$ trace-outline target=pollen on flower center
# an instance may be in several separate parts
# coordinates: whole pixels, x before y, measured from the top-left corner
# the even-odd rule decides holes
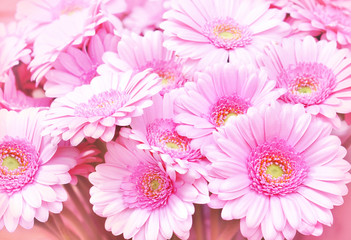
[[[28,142],[27,140],[14,138],[7,136],[6,135],[0,143],[0,190],[5,191],[11,194],[21,189],[26,184],[31,182],[38,168],[39,156],[33,145]]]
[[[147,133],[146,137],[149,144],[154,147],[160,148],[163,152],[169,154],[171,157],[192,160],[190,159],[196,159],[201,157],[201,153],[197,150],[193,150],[190,146],[190,139],[186,137],[179,135],[176,130],[176,125],[172,119],[157,119],[147,126]]]
[[[214,45],[219,48],[223,48],[227,50],[234,49],[238,47],[244,47],[250,44],[252,40],[252,34],[249,30],[247,26],[243,26],[238,24],[235,20],[230,17],[224,18],[217,18],[213,19],[205,24],[203,28],[203,33],[210,41]]]
[[[211,107],[209,115],[209,119],[215,126],[219,127],[224,125],[230,117],[236,116],[241,114],[245,114],[247,110],[250,106],[251,104],[245,100],[234,94],[233,96],[227,97],[223,97],[221,98]]]
[[[13,157],[9,156],[3,159],[2,166],[6,167],[10,170],[14,170],[18,168],[20,165],[17,159]]]
[[[283,169],[278,165],[274,163],[273,163],[267,167],[266,173],[270,175],[274,178],[278,178],[282,176],[284,173]]]
[[[283,140],[274,139],[274,140],[264,143],[251,150],[248,160],[248,164],[249,176],[252,181],[251,188],[266,195],[282,195],[293,192],[298,188],[307,176],[307,167],[301,155],[298,153]]]
[[[336,84],[336,79],[334,73],[328,68],[324,65],[320,63],[303,63],[305,62],[294,65],[290,65],[287,69],[285,69],[281,72],[278,78],[278,87],[282,87],[288,89],[287,93],[282,96],[282,100],[292,103],[301,103],[306,106],[311,105],[322,103],[325,99],[329,97]]]
[[[104,92],[97,94],[99,95],[94,95],[89,99],[88,103],[81,103],[75,107],[75,115],[82,117],[88,117],[103,116],[105,117],[110,116],[117,112],[120,107],[128,101],[129,95],[125,93],[114,90]]]
[[[128,204],[130,208],[147,208],[151,210],[162,206],[166,204],[169,198],[175,191],[172,180],[170,178],[158,165],[147,165],[141,164],[135,168],[133,173],[130,177],[129,181],[135,185],[135,190],[131,192],[129,189],[124,189],[124,201]],[[125,187],[123,184],[121,188]]]

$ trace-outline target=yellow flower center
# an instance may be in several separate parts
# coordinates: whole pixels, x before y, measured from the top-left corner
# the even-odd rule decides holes
[[[9,170],[13,170],[17,169],[20,165],[17,159],[13,157],[9,156],[5,158],[4,157],[2,164],[2,166],[4,166],[8,168]]]
[[[283,169],[278,165],[274,164],[272,164],[267,167],[266,173],[272,176],[273,178],[277,178],[281,177],[284,173]]]

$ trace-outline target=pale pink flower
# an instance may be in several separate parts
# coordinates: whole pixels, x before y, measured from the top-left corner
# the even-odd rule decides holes
[[[84,85],[77,87],[63,97],[58,98],[53,101],[47,115],[45,134],[50,134],[54,139],[57,144],[61,140],[70,140],[71,144],[75,146],[79,144],[85,137],[90,137],[96,139],[100,138],[106,142],[111,141],[115,134],[116,126],[126,126],[130,124],[132,117],[140,116],[143,112],[143,109],[152,105],[151,97],[160,91],[160,80],[156,74],[150,74],[150,71],[146,70],[134,75],[131,71],[120,74],[107,74],[100,76],[94,78],[89,85]]]
[[[33,48],[33,54],[34,58],[30,64],[30,68],[33,73],[32,79],[40,81],[50,68],[62,51],[69,46],[81,44],[84,37],[95,35],[95,27],[106,20],[99,11],[100,1],[96,0],[65,0],[61,1],[57,0],[22,0],[18,5],[16,17],[26,23],[31,30],[30,40],[34,41]]]
[[[9,74],[10,69],[16,65],[21,61],[27,63],[30,61],[30,55],[31,51],[28,47],[26,40],[27,29],[26,31],[23,24],[19,23],[12,22],[6,25],[0,23],[0,78],[0,82],[4,82],[6,77],[5,75]]]
[[[290,32],[290,27],[287,23],[283,22],[286,14],[278,9],[269,9],[270,5],[270,1],[256,0],[226,0],[220,1],[194,0],[171,1],[171,9],[164,14],[165,21],[160,25],[166,35],[165,47],[176,52],[178,56],[199,60],[200,67],[211,65],[214,63],[231,61],[235,60],[252,62],[268,43],[272,41],[278,41]]]
[[[172,120],[175,116],[173,109],[174,107],[174,100],[179,94],[181,90],[177,89],[170,92],[161,97],[160,95],[155,95],[153,98],[153,105],[149,108],[147,108],[142,116],[134,118],[133,119],[130,125],[131,128],[122,128],[120,131],[120,135],[133,139],[139,142],[137,148],[150,150],[153,152],[158,152],[163,160],[170,165],[172,165],[175,170],[183,174],[189,171],[202,173],[202,175],[206,175],[206,171],[204,171],[203,163],[207,162],[198,149],[193,149],[190,145],[191,139],[179,135],[176,130],[177,124]]]
[[[207,203],[209,199],[207,189],[207,182],[203,179],[194,179],[186,175],[174,174],[173,171],[168,172],[168,166],[163,164],[158,154],[150,154],[150,152],[137,149],[135,141],[124,139],[120,137],[116,142],[111,142],[107,143],[107,152],[105,156],[106,163],[96,166],[96,172],[89,175],[89,179],[93,185],[90,191],[91,197],[90,202],[94,205],[93,210],[100,216],[107,217],[105,225],[106,230],[111,231],[115,235],[123,234],[126,239],[132,238],[135,240],[163,240],[170,239],[173,233],[181,239],[188,239],[189,235],[189,231],[192,225],[192,215],[194,212],[194,203]]]
[[[61,97],[69,92],[73,91],[75,87],[90,83],[93,78],[97,75],[96,70],[98,66],[102,64],[102,55],[107,51],[117,51],[117,44],[120,38],[113,34],[109,33],[102,27],[95,35],[85,40],[82,51],[77,47],[72,46],[67,48],[64,52],[60,53],[52,68],[45,76],[47,80],[44,85],[45,95],[51,97]]]
[[[102,73],[107,71],[112,72],[126,71],[128,70],[143,71],[148,68],[152,68],[152,72],[157,73],[162,80],[161,82],[163,89],[160,94],[168,92],[172,89],[183,86],[189,76],[188,68],[185,67],[184,60],[179,59],[174,52],[170,51],[163,47],[163,34],[159,31],[146,31],[144,38],[134,33],[128,34],[127,33],[123,35],[121,40],[118,44],[118,53],[107,52],[103,57],[105,63],[98,68],[98,73],[102,74]]]
[[[51,103],[52,99],[44,97],[34,97],[34,92],[30,91],[33,95],[27,95],[26,92],[19,89],[21,82],[17,82],[11,69],[8,74],[4,76],[5,83],[0,83],[0,107],[5,108],[9,110],[13,110],[18,111],[31,107],[49,107]],[[40,91],[39,87],[37,91]]]
[[[267,79],[267,75],[265,71],[261,70],[259,71],[253,67],[239,66],[229,63],[225,64],[218,64],[204,72],[197,72],[195,76],[195,82],[190,82],[185,84],[185,90],[176,101],[176,112],[178,113],[173,120],[178,123],[177,130],[180,135],[185,136],[192,139],[191,145],[196,148],[200,148],[210,142],[212,138],[212,133],[225,124],[229,118],[246,113],[249,108],[267,104],[279,98],[284,93],[280,90],[274,90],[275,86],[275,81]]]
[[[75,154],[73,148],[62,150],[51,144],[51,137],[42,137],[41,133],[43,128],[42,124],[46,111],[38,108],[30,108],[20,112],[8,111],[4,109],[0,110],[0,116],[2,123],[0,126],[0,198],[0,227],[5,226],[8,231],[12,232],[16,229],[18,225],[28,229],[33,227],[34,218],[42,222],[48,221],[49,212],[58,213],[62,211],[62,202],[67,199],[67,195],[61,185],[70,182],[71,178],[68,172],[76,163],[71,156]]]
[[[166,9],[165,5],[168,0],[146,0],[143,4],[137,5],[132,8],[130,13],[122,20],[126,28],[134,32],[139,34],[144,33],[149,30],[153,31],[154,30],[159,28],[159,25],[163,20],[162,16]]]
[[[335,206],[341,205],[343,201],[342,196],[346,195],[348,191],[346,184],[351,181],[350,164],[344,160],[346,150],[340,144],[339,138],[330,134],[332,129],[331,125],[305,112],[303,105],[299,104],[294,105],[274,103],[270,106],[258,109],[254,108],[248,110],[247,114],[238,117],[239,121],[231,121],[217,133],[214,133],[214,145],[205,147],[204,154],[212,163],[212,169],[209,174],[213,174],[208,188],[212,192],[210,206],[214,208],[222,208],[222,218],[227,220],[236,219],[241,219],[240,227],[243,235],[249,239],[259,239],[274,240],[293,239],[297,231],[305,235],[322,235],[323,225],[331,226],[333,218],[330,210]]]
[[[302,40],[296,39],[284,39],[281,44],[275,44],[270,46],[266,51],[267,56],[263,59],[262,64],[266,66],[270,78],[277,81],[277,87],[285,88],[288,92],[280,98],[285,102],[292,103],[299,103],[303,104],[308,112],[315,115],[323,116],[337,123],[338,117],[335,113],[347,113],[351,112],[351,103],[348,96],[351,94],[351,57],[350,52],[346,49],[337,49],[336,42],[328,42],[324,40],[316,42],[313,37],[309,36]]]
[[[331,1],[301,0],[292,0],[293,4],[287,10],[291,17],[290,21],[294,32],[305,32],[314,36],[322,35],[322,39],[326,39],[330,41],[337,41],[341,45],[351,47],[351,9],[349,8],[350,4],[349,4],[348,8],[344,8],[335,6],[339,2],[348,2],[346,1]],[[336,4],[331,4],[332,2]]]

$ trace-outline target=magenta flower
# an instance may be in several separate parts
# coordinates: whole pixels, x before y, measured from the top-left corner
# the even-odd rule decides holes
[[[285,88],[287,91],[281,98],[284,102],[293,103],[300,103],[304,105],[307,111],[312,114],[326,117],[333,120],[337,118],[336,113],[347,113],[351,112],[351,104],[348,96],[351,92],[351,55],[347,49],[337,49],[336,42],[319,41],[317,42],[311,37],[306,37],[302,40],[296,39],[284,39],[281,44],[275,44],[270,46],[266,52],[267,56],[262,61],[268,70],[269,78],[277,80],[277,87]]]
[[[252,62],[268,43],[272,41],[278,41],[290,32],[290,26],[283,21],[285,17],[285,13],[277,9],[269,9],[270,5],[269,1],[255,0],[245,0],[247,1],[235,0],[212,1],[202,0],[198,1],[192,0],[183,0],[179,1],[172,1],[171,9],[164,14],[166,21],[161,23],[161,27],[164,31],[166,38],[164,45],[168,49],[176,52],[178,56],[199,60],[201,66],[207,66],[214,63],[232,61],[236,60]]]
[[[336,136],[330,135],[332,129],[330,124],[324,122],[306,112],[301,104],[292,105],[275,103],[271,106],[258,109],[253,108],[248,110],[247,114],[238,117],[239,121],[232,121],[213,135],[215,144],[205,147],[204,153],[212,163],[212,178],[209,184],[209,189],[212,193],[210,206],[216,208],[222,208],[222,218],[227,220],[234,219],[241,219],[240,225],[242,234],[249,239],[259,239],[263,237],[268,240],[285,239],[293,239],[297,230],[304,235],[322,235],[323,225],[331,226],[333,219],[330,209],[343,203],[342,196],[347,194],[346,183],[351,181],[350,164],[342,158],[346,155],[345,148],[341,147],[340,141]]]
[[[90,202],[94,205],[93,210],[99,215],[107,218],[105,225],[106,230],[111,231],[115,235],[123,234],[126,239],[132,238],[136,240],[170,239],[174,233],[181,239],[188,239],[192,221],[191,215],[195,212],[193,203],[205,203],[209,200],[206,181],[202,178],[195,180],[189,176],[177,174],[168,171],[167,165],[163,165],[159,156],[136,148],[136,142],[121,138],[116,142],[111,142],[107,143],[107,152],[105,156],[106,163],[98,165],[95,173],[90,174],[89,179],[94,186],[90,189],[91,197]]]
[[[212,138],[212,133],[216,131],[219,127],[224,126],[229,118],[246,113],[249,108],[267,104],[279,98],[284,92],[280,90],[274,90],[275,86],[275,82],[267,79],[266,71],[258,71],[252,67],[236,66],[229,63],[227,64],[218,64],[204,72],[198,72],[195,76],[196,83],[191,81],[185,85],[185,90],[176,101],[176,112],[178,113],[173,120],[178,123],[177,130],[180,135],[185,136],[192,139],[192,147],[199,148],[211,142]]]
[[[55,99],[51,105],[45,122],[46,128],[43,134],[49,134],[54,138],[56,143],[63,139],[64,141],[70,140],[71,144],[75,146],[79,144],[85,137],[100,138],[106,142],[111,141],[115,134],[116,126],[126,126],[130,124],[132,117],[140,116],[143,112],[143,109],[152,105],[151,97],[159,92],[161,87],[159,83],[160,80],[156,74],[152,74],[148,70],[134,75],[131,71],[120,74],[106,74],[102,76],[95,77],[90,84],[77,87],[71,92],[62,97]]]
[[[33,227],[34,222],[34,218],[42,222],[48,221],[49,212],[58,213],[62,211],[62,202],[67,199],[67,195],[60,184],[70,183],[71,178],[68,172],[76,163],[73,157],[71,149],[61,150],[57,150],[57,146],[51,145],[51,137],[42,137],[41,132],[43,128],[42,124],[46,111],[35,108],[30,108],[20,112],[8,111],[4,109],[0,110],[0,115],[2,122],[0,129],[0,222],[1,229],[4,225],[8,231],[12,232],[16,229],[18,225],[28,229]]]

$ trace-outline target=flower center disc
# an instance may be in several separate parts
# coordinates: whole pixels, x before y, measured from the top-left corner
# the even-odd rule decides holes
[[[2,164],[2,166],[4,166],[8,168],[9,170],[13,170],[17,169],[20,165],[17,159],[13,157],[9,156],[5,158],[4,157]]]
[[[125,180],[125,184],[122,184],[121,187],[123,191],[123,198],[125,203],[131,208],[144,208],[152,210],[164,206],[167,202],[169,197],[173,194],[175,190],[172,181],[165,171],[161,169],[158,165],[142,163],[138,166],[134,168],[134,170],[130,177]],[[130,187],[132,183],[133,187]]]
[[[231,116],[232,117],[237,116],[241,114],[245,114],[250,106],[250,103],[242,99],[238,96],[235,93],[233,96],[229,97],[222,97],[214,104],[210,110],[209,117],[210,122],[212,122],[215,126],[219,127],[225,125],[225,124]]]
[[[33,145],[24,139],[13,138],[6,135],[0,143],[0,191],[5,191],[10,194],[11,194],[22,189],[22,187],[28,183],[32,182],[35,175],[39,166],[39,155],[35,149]]]
[[[129,95],[125,93],[114,90],[103,92],[92,96],[88,101],[88,103],[81,103],[75,107],[75,115],[77,116],[89,118],[90,117],[101,116],[105,117],[110,116],[117,112],[119,108],[125,104],[129,100]]]
[[[243,26],[238,24],[234,19],[230,17],[224,18],[217,18],[213,19],[205,24],[203,28],[203,33],[210,41],[214,46],[228,50],[234,49],[238,47],[244,47],[250,44],[252,40],[252,33],[249,31],[248,26]]]
[[[282,176],[284,173],[283,169],[278,165],[276,164],[272,164],[267,167],[266,173],[270,175],[274,178],[278,178]]]
[[[172,119],[157,119],[147,126],[147,133],[146,137],[148,142],[150,146],[159,148],[161,150],[157,150],[169,155],[173,158],[177,158],[185,160],[190,160],[202,158],[202,156],[199,150],[195,150],[190,147],[190,142],[191,140],[186,137],[179,135],[176,130],[176,125]]]
[[[305,162],[300,154],[296,153],[294,149],[288,145],[284,140],[273,139],[273,141],[264,143],[252,149],[248,159],[247,165],[250,179],[252,180],[251,188],[258,192],[269,196],[274,195],[282,195],[293,192],[302,184],[307,175],[307,168]]]
[[[142,71],[149,68],[152,68],[154,73],[158,74],[158,75],[161,79],[161,81],[162,89],[160,93],[161,95],[162,96],[173,89],[182,87],[185,83],[187,81],[183,74],[182,69],[183,71],[183,65],[179,62],[173,57],[168,61],[155,61],[149,62],[145,65],[141,67],[138,67],[139,71]]]

